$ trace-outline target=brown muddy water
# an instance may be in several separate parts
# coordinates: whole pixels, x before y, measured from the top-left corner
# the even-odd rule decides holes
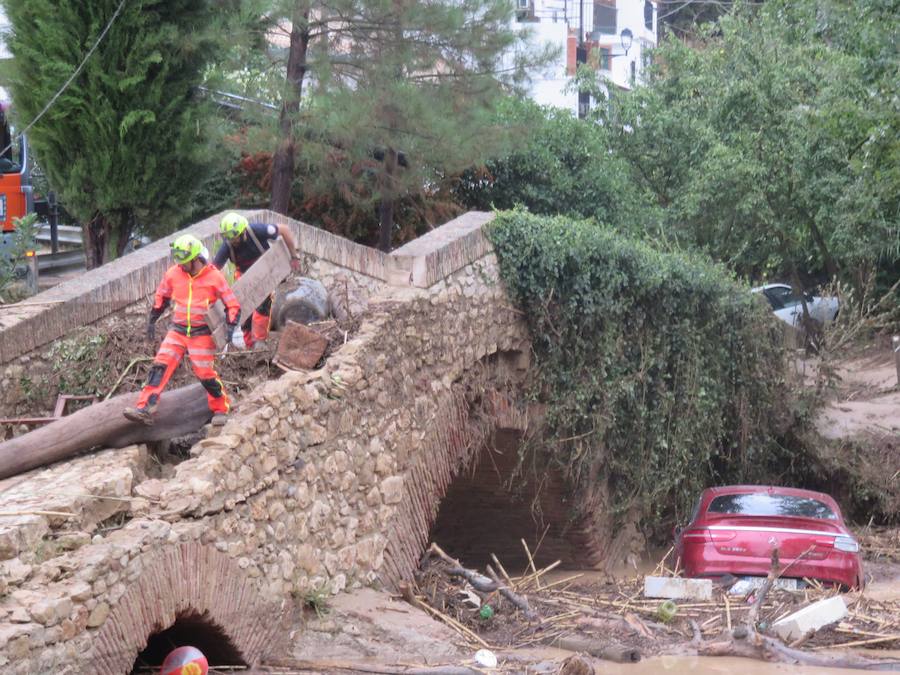
[[[604,664],[602,675],[648,675],[660,673],[689,673],[693,675],[714,675],[718,674],[739,675],[771,675],[791,673],[793,675],[858,675],[861,671],[857,670],[767,663],[749,659],[722,657],[663,656],[646,659],[636,664]]]

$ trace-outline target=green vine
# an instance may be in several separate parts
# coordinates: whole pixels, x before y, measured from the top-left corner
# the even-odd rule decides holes
[[[589,221],[539,217],[520,210],[500,213],[488,231],[510,294],[526,313],[532,334],[535,363],[532,396],[546,404],[546,431],[537,455],[522,463],[535,467],[556,466],[579,489],[605,482],[616,513],[635,512],[646,518],[685,513],[701,489],[718,482],[744,480],[762,475],[785,451],[777,441],[794,422],[782,367],[781,332],[758,301],[719,267],[694,256],[662,252]]]
[[[70,338],[61,339],[53,343],[47,351],[46,357],[51,366],[51,375],[55,381],[55,388],[61,393],[83,395],[99,394],[104,382],[111,376],[108,364],[99,358],[107,339],[101,335],[77,335]]]

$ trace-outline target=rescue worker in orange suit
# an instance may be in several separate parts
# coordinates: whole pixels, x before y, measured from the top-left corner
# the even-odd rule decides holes
[[[279,236],[283,238],[292,258],[291,267],[294,272],[300,271],[300,264],[292,234],[287,226],[258,223],[250,223],[247,218],[237,213],[229,212],[220,220],[220,231],[224,240],[213,260],[213,264],[221,270],[229,260],[236,266],[235,279],[237,279],[253,265]],[[272,298],[271,294],[243,324],[242,329],[245,346],[250,349],[257,343],[268,339]]]
[[[147,335],[150,340],[154,340],[156,323],[170,302],[174,302],[173,319],[150,368],[146,384],[141,391],[135,407],[127,408],[122,412],[127,419],[149,425],[153,424],[153,414],[162,392],[185,354],[189,357],[193,371],[206,390],[209,408],[213,414],[212,423],[217,426],[223,425],[227,419],[230,401],[214,368],[216,345],[206,318],[207,309],[221,299],[226,309],[226,336],[229,343],[239,322],[240,305],[222,273],[205,260],[203,244],[193,235],[182,235],[171,244],[172,254],[176,264],[168,269],[157,289],[148,322]]]

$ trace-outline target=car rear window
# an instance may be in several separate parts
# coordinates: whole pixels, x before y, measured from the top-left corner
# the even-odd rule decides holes
[[[831,508],[821,501],[812,498],[772,494],[731,494],[718,496],[711,501],[707,510],[708,514],[728,514],[752,516],[784,516],[801,517],[828,520],[837,520],[837,516]]]

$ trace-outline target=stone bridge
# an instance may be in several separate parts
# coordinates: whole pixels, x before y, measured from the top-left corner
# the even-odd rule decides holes
[[[170,478],[160,478],[152,450],[140,445],[99,452],[0,482],[0,671],[12,673],[130,673],[140,662],[152,662],[186,636],[219,663],[255,665],[280,649],[295,601],[311,593],[334,593],[363,585],[393,586],[411,575],[432,536],[450,551],[478,565],[492,551],[514,566],[521,550],[518,538],[542,539],[541,558],[593,563],[602,556],[588,526],[572,518],[562,480],[551,475],[535,500],[527,482],[524,496],[506,489],[529,414],[515,397],[529,366],[530,341],[523,319],[507,298],[491,248],[481,229],[492,215],[470,212],[387,256],[270,212],[253,212],[249,217],[292,226],[314,277],[349,288],[354,309],[364,317],[360,330],[317,371],[284,373],[245,396],[221,434],[198,442]],[[41,349],[79,325],[147,311],[147,300],[169,259],[166,239],[34,298],[21,312],[4,313],[0,327],[0,380],[8,396],[18,375],[40,362]],[[188,228],[212,245],[218,216]]]

